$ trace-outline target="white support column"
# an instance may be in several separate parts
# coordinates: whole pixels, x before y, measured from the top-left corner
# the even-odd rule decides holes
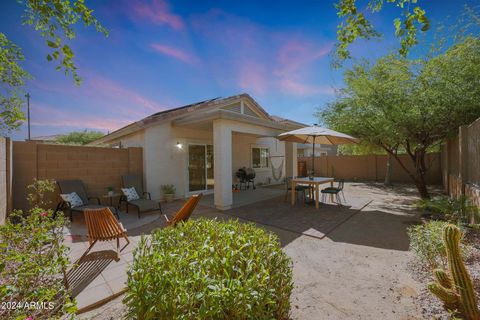
[[[225,122],[220,119],[213,121],[213,137],[214,159],[214,203],[217,209],[224,210],[230,209],[233,203],[232,192],[232,132],[230,127]]]
[[[285,164],[286,162],[285,169],[286,177],[291,177],[296,176],[298,175],[297,170],[297,144],[295,143],[289,142],[285,142],[285,160],[286,158]]]

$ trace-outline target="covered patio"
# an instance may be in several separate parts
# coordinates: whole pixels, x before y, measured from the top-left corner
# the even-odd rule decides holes
[[[261,114],[254,116],[219,109],[201,116],[195,115],[184,117],[172,123],[173,132],[179,136],[178,140],[180,144],[184,145],[188,148],[197,143],[210,145],[213,150],[213,163],[209,163],[205,174],[201,173],[200,178],[208,182],[204,190],[193,191],[189,186],[194,173],[190,150],[185,150],[187,167],[186,184],[185,195],[201,192],[207,195],[212,194],[212,197],[207,197],[202,201],[207,204],[212,203],[209,199],[213,198],[213,205],[220,210],[227,210],[248,203],[245,193],[232,193],[232,187],[238,183],[234,172],[243,167],[252,167],[256,172],[256,184],[283,184],[285,177],[297,175],[297,160],[296,143],[279,141],[275,138],[287,128],[285,124],[273,121],[269,118],[260,118]],[[268,156],[264,159],[261,167],[255,167],[252,158],[253,148],[265,149]],[[186,136],[185,132],[203,132],[203,142]],[[269,194],[266,190],[261,191],[257,190],[257,196],[263,197]],[[274,176],[272,169],[278,170],[279,176]],[[240,108],[243,108],[243,99],[240,103]],[[195,185],[203,184],[195,181]]]

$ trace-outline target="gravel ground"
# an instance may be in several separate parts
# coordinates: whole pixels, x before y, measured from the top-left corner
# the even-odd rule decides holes
[[[417,302],[422,311],[424,318],[429,319],[433,319],[446,320],[450,319],[449,314],[445,311],[441,302],[427,290],[427,283],[433,280],[432,272],[417,261],[412,260],[409,267],[414,279],[421,283],[422,283]],[[480,233],[471,229],[468,229],[465,236],[465,242],[471,246],[471,250],[468,257],[465,262],[466,267],[468,270],[472,279],[479,302],[480,300]]]

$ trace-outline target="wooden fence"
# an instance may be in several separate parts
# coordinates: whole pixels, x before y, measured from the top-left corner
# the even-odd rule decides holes
[[[143,157],[142,148],[129,148],[125,149],[60,145],[39,143],[31,141],[23,142],[14,141],[13,146],[13,155],[12,160],[13,166],[13,208],[25,210],[28,206],[26,199],[27,191],[26,187],[32,183],[34,178],[39,179],[79,179],[83,181],[90,195],[99,197],[104,201],[101,196],[107,193],[107,187],[113,187],[118,193],[121,186],[121,176],[130,173],[143,175]],[[55,205],[59,199],[57,190],[53,200]]]
[[[332,176],[338,179],[344,179],[350,181],[374,181],[383,182],[385,178],[387,162],[387,155],[364,155],[360,156],[354,155],[351,156],[343,155],[341,156],[321,156],[315,158],[315,175],[320,176]],[[427,184],[442,184],[440,153],[429,153],[426,158],[429,169],[427,175]],[[396,159],[392,159],[391,164],[391,182],[412,183],[411,179],[405,171],[400,166]],[[401,155],[400,157],[410,170],[414,172],[413,162],[407,159],[408,155]],[[304,161],[309,171],[312,169],[312,157],[300,157],[298,161]]]
[[[480,118],[469,125],[460,127],[458,135],[447,142],[442,146],[442,151],[441,155],[442,163],[442,179],[445,190],[451,197],[458,197],[464,194],[480,207]]]

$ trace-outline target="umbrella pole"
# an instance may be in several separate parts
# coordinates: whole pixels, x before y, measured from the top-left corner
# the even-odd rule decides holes
[[[315,154],[315,142],[316,136],[313,136],[313,144],[312,161],[312,175],[314,178],[315,170],[314,172],[315,166],[314,162]]]

